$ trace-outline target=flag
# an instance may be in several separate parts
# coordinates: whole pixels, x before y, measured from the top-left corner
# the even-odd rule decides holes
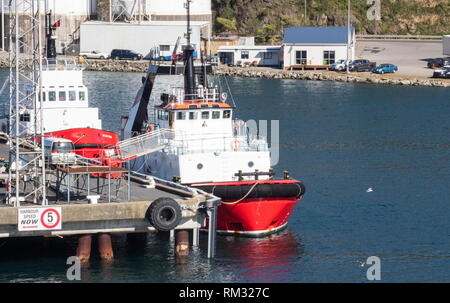
[[[60,27],[61,23],[59,19],[58,21],[53,24],[52,27]]]

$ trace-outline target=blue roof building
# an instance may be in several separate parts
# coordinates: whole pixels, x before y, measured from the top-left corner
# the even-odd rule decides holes
[[[339,60],[353,60],[355,55],[355,30],[352,26],[349,33],[347,27],[290,27],[285,29],[282,50],[283,66],[285,69],[302,68],[325,68]]]

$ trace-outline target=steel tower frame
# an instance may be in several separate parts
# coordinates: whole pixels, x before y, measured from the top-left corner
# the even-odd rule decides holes
[[[9,80],[10,89],[9,100],[9,164],[10,162],[7,202],[16,207],[20,207],[20,199],[33,202],[47,205],[46,190],[45,182],[46,178],[44,149],[40,145],[38,140],[43,134],[42,112],[41,83],[42,61],[41,4],[42,0],[16,0],[9,2],[10,15],[9,50],[10,75]],[[26,122],[33,122],[31,127],[27,127]]]

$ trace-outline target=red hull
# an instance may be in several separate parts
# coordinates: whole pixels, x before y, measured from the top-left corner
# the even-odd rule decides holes
[[[222,198],[222,204],[218,207],[217,224],[217,230],[219,233],[232,234],[239,234],[251,236],[261,236],[276,232],[280,230],[286,226],[295,206],[305,191],[303,185],[297,187],[302,189],[295,194],[291,191],[300,183],[299,181],[290,179],[291,180],[272,180],[258,181],[258,186],[264,185],[265,188],[252,196],[251,194],[242,199],[227,199],[236,192],[236,186],[245,186],[245,193],[251,191],[247,188],[255,183],[255,181],[246,181],[224,182],[197,184],[192,184],[193,187],[200,188]],[[284,188],[279,186],[290,186],[291,188]]]
[[[292,198],[268,198],[246,199],[237,204],[231,205],[221,204],[218,208],[218,213],[217,228],[218,232],[227,233],[254,235],[263,235],[275,232],[279,230],[287,224],[291,214],[298,200],[296,196]]]

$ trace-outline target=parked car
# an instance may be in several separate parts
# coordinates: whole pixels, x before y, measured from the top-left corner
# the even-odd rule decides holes
[[[339,60],[332,64],[330,65],[329,70],[342,71],[346,70],[348,62],[352,63],[352,61],[350,60]]]
[[[114,59],[118,60],[120,59],[124,59],[141,60],[143,57],[143,55],[132,51],[131,50],[119,49],[113,49],[111,53],[111,58]]]
[[[355,71],[359,72],[364,71],[370,71],[374,68],[376,67],[376,63],[365,59],[357,59],[359,60],[355,60],[350,63],[349,68],[350,71]]]
[[[443,58],[437,58],[435,59],[429,60],[427,64],[428,68],[436,68],[445,66],[450,64],[448,60],[446,60]]]
[[[396,65],[390,64],[380,64],[380,65],[373,69],[372,70],[373,73],[377,73],[381,74],[388,73],[396,73],[394,72],[398,71],[398,67]]]
[[[444,66],[440,69],[434,70],[433,74],[433,78],[450,78],[450,65],[446,65],[448,66]]]
[[[74,153],[75,147],[72,141],[68,140],[69,139],[61,138],[50,137],[44,139],[44,154],[46,161],[50,164],[74,164],[76,161],[76,154]]]
[[[100,59],[106,59],[110,57],[110,54],[108,53],[97,51],[96,50],[94,51],[80,52],[80,56],[85,57],[83,58]]]

